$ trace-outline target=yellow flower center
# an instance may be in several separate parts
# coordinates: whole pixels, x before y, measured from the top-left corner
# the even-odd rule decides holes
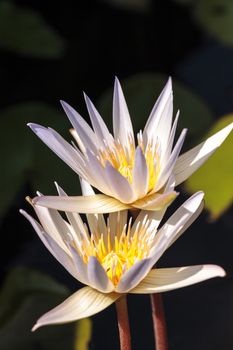
[[[131,139],[129,138],[128,142],[129,148],[124,148],[119,141],[115,141],[112,147],[107,147],[103,150],[100,150],[99,159],[102,165],[105,166],[108,160],[116,170],[117,169],[132,185],[132,176],[135,158],[135,148]],[[147,192],[148,193],[153,189],[156,183],[160,169],[160,159],[158,149],[158,145],[153,145],[150,143],[148,143],[145,148],[141,131],[138,135],[138,144],[141,148],[144,154],[149,172],[149,180]]]
[[[101,264],[109,278],[115,286],[118,284],[122,274],[136,263],[149,255],[152,242],[151,233],[147,231],[147,224],[140,223],[132,234],[131,231],[131,221],[127,227],[126,224],[121,235],[114,235],[113,237],[108,224],[107,231],[108,231],[107,235],[91,235],[89,243],[84,240],[79,250],[79,252],[82,257],[84,262],[87,264],[90,256],[95,256]]]

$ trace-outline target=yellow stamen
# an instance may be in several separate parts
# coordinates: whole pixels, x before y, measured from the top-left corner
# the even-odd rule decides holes
[[[122,273],[132,267],[136,262],[141,260],[149,255],[152,243],[150,239],[151,233],[146,230],[147,226],[147,222],[141,223],[140,227],[138,226],[134,233],[131,232],[131,222],[129,222],[128,227],[125,226],[120,234],[115,231],[114,242],[111,241],[112,234],[110,231],[109,223],[107,223],[107,237],[101,234],[97,236],[91,235],[89,244],[85,241],[82,242],[78,251],[84,262],[87,264],[90,256],[95,256],[101,264],[109,278],[116,287],[121,277]]]
[[[122,146],[122,145],[119,141],[115,141],[112,147],[107,147],[99,151],[99,156],[98,158],[101,163],[104,168],[107,161],[111,163],[114,168],[118,170],[121,174],[123,176],[132,184],[133,179],[132,177],[135,158],[135,148],[133,143],[129,137],[128,144],[130,145],[128,149]],[[142,136],[141,131],[138,135],[138,144],[141,148],[144,154],[148,168],[149,172],[149,180],[147,192],[148,193],[153,189],[157,181],[160,168],[160,158],[158,149],[158,145],[152,145],[150,141],[145,147]]]

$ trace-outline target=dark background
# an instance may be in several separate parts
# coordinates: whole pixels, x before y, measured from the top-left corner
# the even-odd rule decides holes
[[[58,180],[61,185],[66,184],[70,193],[78,193],[78,181],[75,175],[53,155],[44,150],[45,146],[26,128],[26,122],[39,120],[42,124],[52,126],[67,136],[69,126],[59,104],[59,99],[63,99],[72,104],[83,116],[87,116],[82,94],[83,89],[101,109],[101,98],[107,89],[112,89],[115,74],[122,82],[122,87],[129,77],[152,76],[167,78],[170,74],[178,84],[182,84],[198,98],[211,116],[212,123],[225,114],[231,113],[233,108],[233,57],[232,44],[233,27],[221,27],[220,34],[212,30],[212,22],[230,23],[231,2],[219,1],[99,1],[21,1],[0,1],[0,55],[1,97],[0,101],[1,131],[1,174],[0,213],[1,236],[0,273],[2,289],[0,296],[0,346],[1,350],[48,349],[73,349],[74,326],[48,327],[54,331],[39,330],[35,335],[30,335],[30,329],[38,316],[65,298],[61,296],[76,290],[80,285],[64,271],[46,250],[24,218],[19,215],[18,209],[23,208],[31,212],[24,199],[26,195],[34,196],[36,188],[47,192],[53,187],[52,180]],[[206,210],[181,239],[169,250],[159,262],[160,266],[167,267],[206,263],[220,264],[228,273],[226,279],[216,279],[194,286],[164,294],[170,350],[231,350],[233,345],[233,296],[232,267],[233,227],[232,206],[214,222],[210,223],[209,214]],[[133,349],[153,349],[153,335],[150,314],[149,296],[128,296],[133,343]],[[93,317],[93,330],[90,349],[119,349],[117,327],[114,306]],[[46,282],[36,277],[39,287],[29,286],[27,275],[38,271],[49,276],[69,289],[58,293],[45,290]],[[133,124],[143,128],[147,115],[136,117],[132,115]],[[174,210],[188,195],[182,186],[179,198],[170,210]],[[197,114],[191,124],[201,125],[203,116]],[[146,95],[147,88],[146,79],[137,92]],[[194,144],[208,129],[190,139]],[[50,299],[49,306],[44,300],[47,292]],[[106,122],[111,123],[111,115],[105,115]],[[161,86],[158,87],[153,96],[154,102]],[[146,112],[153,106],[147,101]],[[16,271],[9,283],[9,274]],[[206,27],[200,19],[204,16]],[[23,266],[26,270],[16,270]],[[190,104],[190,113],[194,107]]]

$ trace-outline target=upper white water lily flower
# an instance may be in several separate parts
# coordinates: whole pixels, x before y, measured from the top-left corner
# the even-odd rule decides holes
[[[184,267],[166,268],[152,268],[162,255],[191,224],[201,212],[203,205],[203,192],[198,192],[186,201],[168,220],[160,229],[158,227],[165,211],[141,211],[134,223],[127,219],[127,210],[114,213],[110,213],[106,223],[102,214],[87,214],[89,230],[77,213],[66,212],[67,221],[63,219],[59,212],[55,210],[33,205],[41,224],[40,224],[24,211],[20,211],[30,222],[45,245],[52,254],[68,271],[72,276],[87,286],[76,292],[61,304],[42,316],[33,328],[34,330],[44,325],[66,323],[90,316],[99,312],[113,303],[125,293],[148,294],[167,291],[191,285],[218,276],[222,277],[226,274],[221,267],[214,265],[200,265]],[[92,194],[92,188],[86,183],[82,183],[83,190],[87,193]],[[57,185],[60,196],[66,196],[63,190]]]
[[[170,204],[178,194],[173,190],[165,190],[167,181],[173,176],[176,185],[180,184],[202,165],[215,150],[220,146],[232,129],[233,123],[220,131],[199,145],[187,152],[179,156],[187,130],[183,130],[174,147],[173,145],[178,118],[178,112],[173,124],[173,96],[171,78],[167,83],[152,110],[143,132],[141,130],[137,135],[137,146],[135,143],[134,134],[127,105],[119,82],[116,78],[114,87],[113,106],[113,137],[93,104],[85,94],[85,100],[92,124],[93,130],[75,110],[65,102],[61,102],[64,109],[74,129],[72,133],[79,147],[68,143],[53,129],[30,123],[30,127],[41,140],[46,144],[78,174],[103,194],[96,194],[88,198],[79,196],[63,198],[51,197],[40,197],[34,199],[34,203],[56,209],[83,213],[107,213],[132,208],[138,208],[148,210],[160,210]]]

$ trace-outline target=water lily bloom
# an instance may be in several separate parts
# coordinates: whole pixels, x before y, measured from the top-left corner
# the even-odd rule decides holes
[[[201,166],[216,149],[220,146],[232,129],[233,123],[220,131],[196,147],[179,156],[187,130],[183,130],[174,147],[173,146],[178,117],[178,112],[173,124],[173,96],[171,78],[167,83],[152,110],[143,132],[141,130],[137,135],[137,147],[135,143],[134,134],[129,113],[119,81],[116,78],[114,87],[113,106],[113,137],[90,99],[85,94],[85,99],[93,129],[86,122],[71,106],[62,101],[62,105],[74,129],[72,133],[78,146],[69,144],[53,129],[30,123],[30,127],[41,140],[48,146],[79,175],[103,194],[95,194],[87,198],[79,196],[75,197],[57,198],[52,196],[35,198],[35,203],[52,208],[69,211],[76,211],[82,213],[106,213],[133,208],[138,208],[146,210],[160,210],[170,204],[178,194],[174,190],[165,192],[165,185],[173,175],[175,179],[175,185],[179,185]]]
[[[187,286],[218,276],[224,276],[225,272],[221,267],[214,265],[202,265],[168,268],[153,268],[162,255],[191,224],[201,212],[203,205],[203,192],[198,192],[186,201],[168,220],[163,226],[158,229],[165,211],[141,211],[133,224],[128,219],[128,210],[110,213],[106,222],[102,214],[87,214],[88,228],[77,213],[66,212],[67,220],[63,219],[57,210],[35,205],[33,206],[39,219],[40,223],[24,211],[20,211],[30,222],[45,245],[52,254],[65,268],[72,276],[87,286],[79,290],[62,303],[41,317],[33,328],[34,330],[44,325],[66,323],[90,316],[99,312],[109,306],[126,293],[147,294],[163,292]],[[88,195],[92,195],[93,191],[89,184],[82,182],[82,190]],[[57,185],[58,192],[61,197],[66,197],[65,192]]]

